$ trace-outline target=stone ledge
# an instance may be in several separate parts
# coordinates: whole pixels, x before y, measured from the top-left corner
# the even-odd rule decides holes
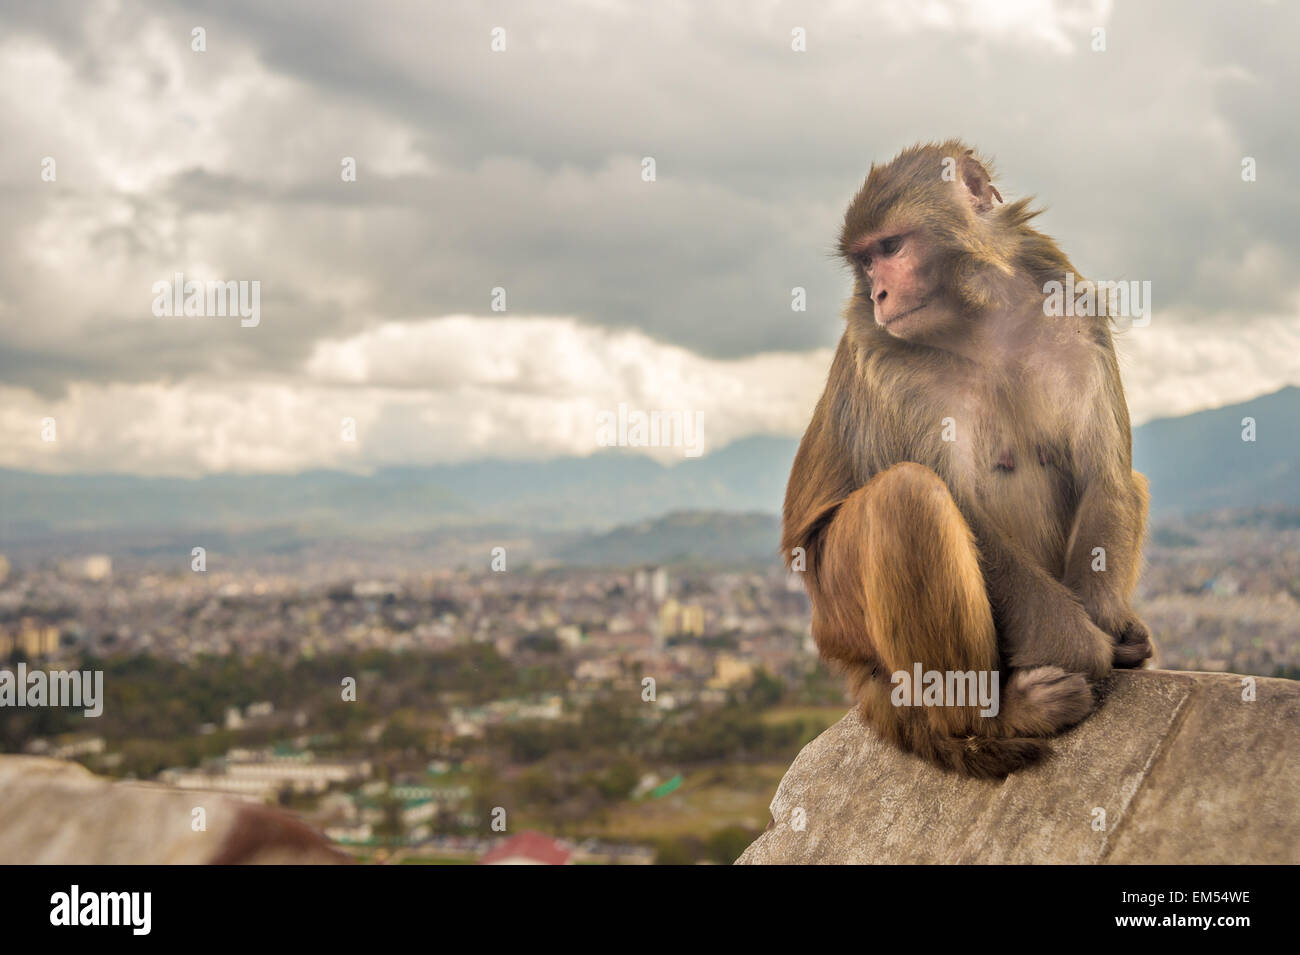
[[[115,782],[96,776],[78,764],[40,757],[0,755],[0,864],[137,864],[262,863],[323,864],[350,862],[347,856],[333,848],[325,837],[288,813],[209,792],[173,789],[148,783]],[[206,812],[206,831],[191,830],[192,810],[200,805]]]
[[[738,864],[896,863],[1147,863],[1151,864],[1300,863],[1300,682],[1256,677],[1256,701],[1242,701],[1242,677],[1234,674],[1141,670],[1115,672],[1107,681],[1102,706],[1083,723],[1054,741],[1055,754],[1047,762],[992,783],[949,774],[876,738],[853,711],[806,746],[788,769],[771,803],[772,824],[739,858]],[[795,808],[805,810],[805,831],[790,828]],[[1093,829],[1096,808],[1105,810],[1105,830]]]

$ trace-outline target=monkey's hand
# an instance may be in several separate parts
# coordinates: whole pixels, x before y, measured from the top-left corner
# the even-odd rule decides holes
[[[1149,628],[1131,609],[1107,621],[1101,622],[1104,630],[1115,639],[1113,666],[1117,668],[1139,668],[1154,654]]]
[[[1115,653],[1115,641],[1109,634],[1095,625],[1081,605],[1075,599],[1065,598],[1050,601],[1053,608],[1050,612],[1034,615],[1032,628],[1019,627],[1007,633],[1008,661],[1012,667],[1027,668],[1046,665],[1059,667],[1068,672],[1080,673],[1092,681],[1101,680],[1109,673]]]

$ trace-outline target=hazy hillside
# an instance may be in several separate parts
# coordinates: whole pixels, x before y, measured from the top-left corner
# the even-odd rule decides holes
[[[776,559],[779,543],[779,519],[775,514],[751,513],[742,514],[692,511],[671,513],[663,517],[617,528],[607,533],[583,539],[555,551],[554,556],[567,564],[618,565],[637,563],[667,563],[684,560],[697,560],[709,563],[771,562]]]
[[[213,528],[246,534],[268,526],[291,527],[304,534],[414,532],[451,526],[509,522],[529,528],[606,528],[682,509],[777,512],[797,441],[764,437],[742,440],[714,454],[665,466],[638,454],[610,450],[590,457],[533,462],[488,461],[420,469],[384,469],[369,477],[321,470],[294,475],[219,475],[195,479],[91,475],[55,476],[0,470],[0,540],[35,540],[52,532]]]
[[[1152,514],[1191,513],[1219,508],[1300,507],[1300,388],[1292,386],[1247,402],[1177,418],[1153,420],[1134,431],[1134,466],[1152,481]],[[1242,441],[1242,419],[1255,418],[1255,441]]]
[[[371,476],[319,471],[287,476],[218,475],[195,480],[91,475],[55,476],[0,470],[0,546],[40,540],[54,535],[129,534],[138,536],[195,528],[253,539],[275,528],[275,539],[360,536],[372,538],[492,524],[526,530],[607,532],[568,556],[596,560],[624,551],[636,536],[655,554],[669,554],[675,548],[705,556],[715,547],[745,552],[759,547],[764,528],[753,513],[777,515],[797,440],[759,436],[737,442],[710,455],[665,466],[636,454],[611,450],[589,457],[533,462],[486,461],[444,467],[383,470]],[[1153,515],[1189,513],[1219,508],[1298,507],[1300,496],[1300,388],[1290,387],[1242,404],[1149,423],[1134,431],[1135,466],[1151,478]],[[627,526],[683,511],[744,513],[747,517],[725,531],[714,525],[684,523],[680,515],[638,531]],[[1241,419],[1256,419],[1257,441],[1241,441]]]

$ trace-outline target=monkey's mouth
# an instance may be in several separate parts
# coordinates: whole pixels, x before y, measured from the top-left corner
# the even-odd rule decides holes
[[[887,328],[902,319],[920,310],[929,304],[929,299],[927,298],[914,306],[902,312],[881,321],[882,327]]]

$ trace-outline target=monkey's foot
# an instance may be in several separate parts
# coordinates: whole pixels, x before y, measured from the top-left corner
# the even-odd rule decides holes
[[[1052,735],[1081,721],[1092,710],[1094,703],[1092,692],[1083,674],[1067,672],[1055,665],[1013,671],[1007,687],[1006,709],[1003,714],[1003,724],[1006,730],[1017,735]]]

